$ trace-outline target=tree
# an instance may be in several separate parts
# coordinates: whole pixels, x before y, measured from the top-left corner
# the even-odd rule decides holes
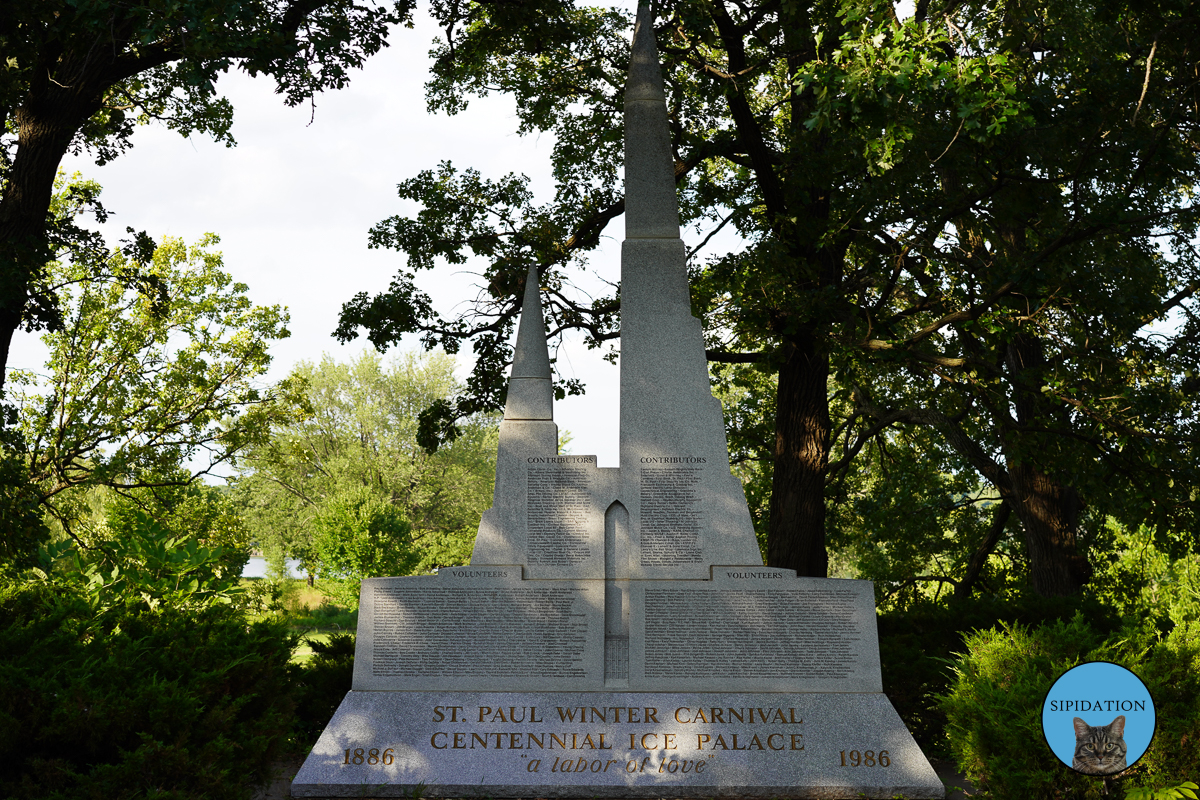
[[[412,0],[396,0],[389,7],[349,0],[188,0],[166,4],[146,0],[79,2],[47,0],[34,3],[5,3],[0,10],[0,50],[7,62],[0,76],[0,379],[3,390],[11,334],[19,327],[58,329],[61,322],[43,270],[54,257],[55,223],[50,211],[55,176],[64,153],[88,149],[102,165],[128,148],[134,125],[158,120],[183,134],[207,133],[231,145],[232,106],[215,92],[214,80],[235,65],[251,75],[270,74],[288,105],[300,104],[324,89],[344,87],[351,71],[384,46],[388,26],[407,20]]]
[[[333,496],[318,509],[313,522],[313,557],[318,573],[326,579],[323,588],[342,607],[351,607],[357,605],[362,578],[408,574],[421,560],[421,554],[413,548],[410,525],[396,505],[381,499],[368,489],[364,488]]]
[[[102,486],[90,493],[96,517],[75,528],[89,528],[77,539],[65,538],[45,544],[39,553],[41,566],[32,573],[50,585],[69,586],[82,590],[97,615],[150,609],[195,612],[214,604],[241,603],[244,608],[251,598],[238,583],[249,556],[249,542],[244,526],[215,487],[193,484],[175,487],[165,495],[144,490],[121,496]]]
[[[480,517],[491,502],[497,441],[495,416],[478,415],[466,421],[462,437],[436,454],[428,454],[416,443],[418,412],[435,402],[455,397],[461,390],[453,378],[454,359],[442,353],[419,358],[411,354],[387,362],[370,349],[348,363],[337,363],[327,355],[318,363],[300,363],[291,379],[303,388],[306,416],[272,426],[269,439],[254,444],[240,461],[235,491],[257,542],[277,559],[297,557],[311,574],[370,576],[373,569],[399,570],[398,575],[467,561]],[[361,539],[394,542],[396,560],[359,559]],[[378,544],[363,544],[372,553]]]
[[[913,18],[900,21],[891,3],[857,0],[820,4],[680,0],[659,5],[657,36],[663,55],[683,219],[713,228],[734,225],[748,246],[694,265],[694,306],[705,315],[713,363],[758,363],[777,373],[767,562],[809,575],[825,575],[828,487],[854,466],[864,444],[896,424],[930,426],[970,469],[995,486],[1025,533],[1035,590],[1044,594],[1072,593],[1086,581],[1089,567],[1074,538],[1084,503],[1127,494],[1152,462],[1159,499],[1143,497],[1132,512],[1185,522],[1196,500],[1168,483],[1194,467],[1195,394],[1186,377],[1197,365],[1194,295],[1200,284],[1191,247],[1198,215],[1189,190],[1197,178],[1194,11],[1167,4],[1093,8],[1071,3],[918,3]],[[350,339],[361,326],[378,347],[413,329],[449,351],[474,336],[476,404],[495,404],[502,396],[503,340],[520,305],[517,289],[530,262],[538,263],[552,329],[583,328],[596,346],[616,336],[617,296],[581,302],[566,288],[571,268],[624,207],[616,184],[627,21],[620,13],[546,1],[533,16],[479,3],[440,8],[447,35],[429,89],[431,105],[454,112],[469,95],[501,90],[517,97],[522,132],[553,131],[557,195],[538,207],[516,176],[493,183],[448,165],[400,184],[400,195],[424,204],[414,219],[386,219],[372,231],[374,244],[403,250],[410,260],[387,293],[355,297],[344,309],[339,335]],[[413,288],[413,271],[472,254],[487,259],[485,294],[467,314],[446,321]],[[1176,330],[1147,327],[1174,312],[1182,323]]]
[[[51,263],[45,271],[57,303],[65,312],[62,329],[42,336],[50,352],[45,376],[14,372],[20,436],[14,442],[28,478],[21,490],[69,532],[87,510],[84,489],[101,486],[133,499],[142,491],[172,491],[235,461],[239,451],[264,437],[270,425],[296,414],[289,382],[264,390],[255,384],[270,364],[269,344],[288,335],[284,308],[255,306],[245,295],[247,288],[225,274],[215,235],[208,234],[194,246],[165,237],[147,263],[138,264],[118,249],[106,261],[110,279],[98,279],[89,263]]]

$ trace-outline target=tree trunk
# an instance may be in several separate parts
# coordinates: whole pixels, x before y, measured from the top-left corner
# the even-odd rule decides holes
[[[1076,489],[1054,478],[1050,471],[1055,461],[1059,464],[1070,461],[1069,453],[1062,452],[1061,442],[1052,441],[1046,434],[1017,429],[1001,435],[1007,470],[1012,482],[1014,509],[1024,529],[1031,570],[1031,582],[1035,591],[1044,596],[1064,596],[1078,593],[1091,577],[1092,569],[1086,558],[1077,548],[1076,532],[1082,501]],[[1006,364],[1012,376],[1012,403],[1020,427],[1052,428],[1062,411],[1044,400],[1038,388],[1043,384],[1045,361],[1041,340],[1034,334],[1022,332],[1014,336],[1007,349]]]
[[[0,359],[0,394],[6,382],[7,360],[13,334],[22,322],[35,291],[38,274],[53,255],[47,241],[47,221],[55,180],[60,163],[80,127],[101,107],[102,89],[108,82],[98,73],[83,74],[69,86],[59,86],[48,80],[41,80],[12,115],[18,129],[18,146],[0,198]]]
[[[829,372],[828,355],[818,349],[816,337],[806,334],[791,338],[786,345],[787,356],[779,371],[777,397],[776,441],[767,551],[767,565],[795,569],[800,576],[826,577],[828,561],[825,542],[825,484],[831,435],[827,387]]]
[[[1082,503],[1078,494],[1073,488],[1057,483],[1042,471],[1028,463],[1018,463],[1009,467],[1015,490],[1015,510],[1024,530],[1031,569],[1031,582],[1035,591],[1042,596],[1063,596],[1077,594],[1092,576],[1092,569],[1085,556],[1078,552],[1075,533]]]

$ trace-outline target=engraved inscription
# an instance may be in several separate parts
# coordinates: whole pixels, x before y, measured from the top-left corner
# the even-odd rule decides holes
[[[629,676],[629,640],[627,636],[608,636],[605,640],[605,680],[627,680]]]
[[[365,763],[372,766],[379,764],[387,766],[393,764],[395,759],[394,748],[388,748],[380,752],[379,748],[367,748],[344,749],[344,765],[360,765]]]
[[[699,541],[703,521],[699,488],[703,467],[672,466],[668,467],[642,467],[639,474],[641,565],[646,566],[670,566],[702,563],[702,551]]]
[[[373,675],[380,677],[509,677],[588,678],[583,662],[588,627],[583,590],[572,588],[420,588],[378,586],[374,588],[374,616]]]
[[[842,679],[853,675],[858,658],[859,633],[853,622],[855,591],[819,588],[815,589],[730,590],[721,592],[675,589],[649,589],[645,590],[646,678],[709,677]]]
[[[583,563],[591,557],[591,550],[588,543],[588,529],[592,522],[594,511],[589,489],[589,470],[564,466],[532,467],[528,469],[527,485],[528,563],[567,566]]]
[[[855,750],[849,750],[849,760],[847,760],[847,751],[843,750],[840,753],[841,762],[840,767],[857,767],[861,766],[870,767],[878,765],[884,767],[890,766],[891,762],[888,751],[884,750],[879,751],[877,756],[876,751],[870,750],[861,751]]]

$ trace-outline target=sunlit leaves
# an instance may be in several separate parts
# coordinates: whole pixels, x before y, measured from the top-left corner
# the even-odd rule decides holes
[[[225,273],[214,235],[190,246],[177,239],[163,239],[147,264],[137,264],[118,249],[107,258],[106,273],[95,275],[91,264],[70,262],[51,265],[60,304],[67,312],[62,330],[43,335],[51,354],[42,374],[18,375],[22,448],[30,466],[31,488],[52,511],[61,493],[74,487],[95,484],[132,488],[172,473],[180,464],[188,461],[193,471],[179,480],[186,481],[235,458],[237,451],[263,435],[269,422],[290,414],[289,385],[267,389],[258,382],[270,362],[269,345],[287,334],[285,309],[256,306],[245,295],[247,288]]]
[[[298,364],[292,380],[301,387],[305,415],[273,424],[240,462],[242,475],[236,482],[236,495],[260,545],[274,555],[299,558],[312,571],[332,570],[333,577],[361,577],[372,574],[404,574],[410,570],[465,562],[482,512],[490,504],[496,452],[495,419],[481,414],[459,421],[459,435],[432,455],[418,444],[418,418],[422,410],[454,399],[464,391],[454,378],[454,359],[441,353],[421,357],[405,353],[386,360],[370,349],[345,364],[325,356],[320,362]],[[373,553],[388,537],[396,539],[393,562]],[[352,534],[344,543],[339,538],[344,529]]]

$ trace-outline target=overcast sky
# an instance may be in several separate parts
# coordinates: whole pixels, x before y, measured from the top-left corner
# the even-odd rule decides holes
[[[415,212],[416,204],[396,198],[395,184],[445,160],[479,169],[487,179],[513,172],[529,174],[538,200],[548,200],[553,192],[548,163],[553,142],[548,136],[519,138],[513,102],[500,96],[472,100],[471,109],[454,117],[426,113],[423,92],[436,27],[418,12],[415,29],[395,29],[388,48],[370,59],[346,90],[317,97],[315,119],[311,107],[286,108],[270,81],[234,73],[222,79],[217,89],[234,103],[236,148],[227,148],[199,135],[188,139],[155,125],[138,129],[132,150],[101,168],[85,157],[70,157],[62,164],[68,172],[79,171],[103,185],[102,201],[112,214],[104,230],[111,246],[125,236],[125,227],[194,241],[206,231],[219,234],[226,270],[246,285],[255,303],[286,305],[290,311],[292,337],[274,346],[271,381],[284,377],[297,361],[319,359],[324,352],[346,361],[367,345],[364,338],[343,347],[331,336],[342,304],[359,291],[376,292],[386,288],[402,258],[399,252],[367,249],[367,229],[389,215]],[[555,421],[572,434],[571,453],[598,455],[602,466],[617,466],[618,370],[576,343],[557,352],[560,371],[587,383],[587,396],[558,403]],[[418,277],[444,314],[475,295],[470,267],[444,267]],[[591,263],[605,279],[617,281],[623,220],[610,225],[610,238]],[[44,354],[35,335],[18,332],[8,366],[39,371]]]

